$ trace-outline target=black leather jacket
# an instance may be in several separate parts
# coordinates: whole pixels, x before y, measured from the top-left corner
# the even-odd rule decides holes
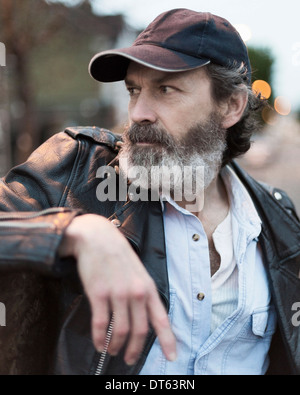
[[[79,281],[74,260],[58,260],[55,253],[61,240],[64,230],[74,216],[83,213],[96,213],[111,219],[117,218],[121,221],[120,231],[125,235],[155,281],[162,300],[168,309],[169,295],[162,213],[160,202],[133,201],[99,202],[96,196],[96,189],[102,179],[97,178],[97,169],[104,165],[114,166],[116,162],[118,136],[103,129],[87,128],[70,128],[52,137],[32,154],[26,163],[12,169],[1,182],[0,191],[0,272],[0,302],[5,303],[7,316],[6,327],[0,327],[0,374],[79,374],[138,374],[155,338],[154,331],[150,329],[145,348],[137,364],[130,367],[124,363],[122,351],[117,357],[99,354],[95,351],[90,334],[90,308]],[[262,231],[259,239],[271,286],[272,295],[278,317],[278,327],[271,346],[269,374],[300,374],[300,327],[292,324],[293,304],[300,301],[300,227],[293,205],[284,192],[267,187],[255,181],[233,162],[232,167],[248,190],[263,222]],[[20,214],[10,213],[17,211],[24,212]]]

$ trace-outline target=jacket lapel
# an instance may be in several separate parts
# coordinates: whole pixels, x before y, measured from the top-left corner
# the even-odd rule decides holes
[[[120,206],[110,218],[111,220],[115,220],[119,229],[129,241],[140,257],[147,270],[154,280],[157,286],[159,292],[165,303],[167,308],[169,304],[169,289],[167,268],[165,242],[163,220],[161,205],[160,201],[140,201],[134,202],[130,201]]]
[[[300,325],[293,325],[293,317],[295,310],[293,307],[296,302],[300,302],[300,225],[298,221],[285,206],[293,206],[286,196],[288,205],[283,205],[276,198],[259,183],[254,180],[235,163],[231,165],[248,190],[251,196],[263,223],[262,232],[259,240],[262,248],[264,261],[269,275],[272,295],[278,316],[279,327],[285,347],[290,365],[294,373],[300,374]]]

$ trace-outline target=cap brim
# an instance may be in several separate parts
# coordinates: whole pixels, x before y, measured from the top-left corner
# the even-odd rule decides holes
[[[132,61],[157,70],[168,72],[177,72],[190,70],[201,67],[211,62],[209,59],[197,58],[168,49],[153,45],[137,45],[131,47],[101,52],[95,55],[91,60],[89,66],[89,73],[95,80],[103,82],[111,82],[124,80],[126,76],[128,66],[131,60]]]

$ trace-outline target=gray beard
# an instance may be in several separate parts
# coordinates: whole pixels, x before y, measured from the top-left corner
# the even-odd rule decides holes
[[[226,148],[226,131],[220,127],[220,121],[215,113],[207,122],[198,124],[188,130],[184,137],[178,140],[156,125],[142,125],[134,124],[124,132],[123,137],[124,143],[119,155],[121,175],[130,180],[135,187],[154,190],[160,194],[172,196],[176,200],[181,200],[182,191],[185,191],[185,198],[190,201],[197,195],[203,192],[217,176],[222,165],[223,155]],[[149,143],[154,145],[135,145],[140,142]]]

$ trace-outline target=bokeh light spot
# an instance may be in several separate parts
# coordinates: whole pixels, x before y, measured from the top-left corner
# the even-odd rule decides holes
[[[235,28],[239,33],[244,42],[246,42],[250,40],[252,36],[252,34],[251,30],[248,25],[242,24],[238,24],[234,25]]]
[[[269,125],[274,125],[277,123],[278,119],[277,119],[275,110],[272,107],[266,106],[262,111],[261,115],[264,122]]]
[[[271,95],[272,91],[271,87],[268,82],[267,82],[263,80],[257,80],[253,82],[252,86],[252,90],[257,94],[259,94],[260,93],[262,98],[265,99],[269,99]]]
[[[277,113],[281,115],[286,115],[290,114],[291,110],[291,104],[289,100],[285,97],[281,96],[277,96],[274,102],[274,107]]]

